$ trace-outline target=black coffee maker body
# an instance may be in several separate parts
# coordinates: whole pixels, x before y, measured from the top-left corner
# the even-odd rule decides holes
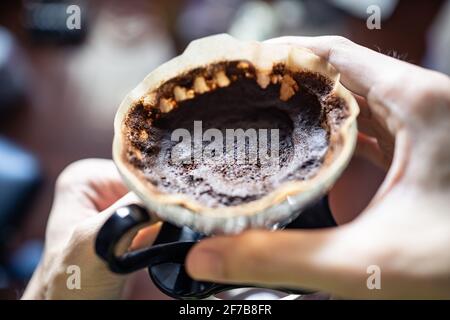
[[[124,274],[133,272],[143,268],[147,268],[151,279],[154,283],[164,294],[177,299],[202,299],[230,289],[239,288],[239,285],[221,284],[194,280],[187,273],[184,267],[185,259],[189,251],[195,244],[206,236],[185,226],[179,227],[167,222],[163,223],[158,235],[152,246],[148,248],[125,253],[119,256],[116,255],[117,250],[116,246],[125,234],[134,230],[139,226],[151,223],[151,216],[146,209],[138,205],[129,205],[118,210],[110,217],[100,230],[97,236],[95,247],[96,252],[108,265],[113,272]],[[336,224],[331,213],[327,195],[295,216],[298,216],[283,227],[289,229],[308,229],[334,227]],[[293,290],[279,287],[278,290],[288,293],[303,294],[308,293],[303,290]]]

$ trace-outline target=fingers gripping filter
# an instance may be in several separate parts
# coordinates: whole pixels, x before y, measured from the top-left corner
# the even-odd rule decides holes
[[[306,207],[326,194],[348,163],[354,150],[357,135],[356,122],[358,107],[353,97],[339,82],[339,74],[331,65],[308,50],[292,46],[239,41],[227,35],[217,35],[192,42],[182,55],[164,64],[152,72],[124,99],[116,115],[113,157],[126,183],[159,218],[178,226],[185,226],[204,234],[236,233],[249,228],[275,228],[289,223]]]

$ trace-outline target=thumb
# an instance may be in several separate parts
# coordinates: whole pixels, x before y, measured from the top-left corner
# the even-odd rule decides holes
[[[367,248],[360,250],[353,246],[354,242],[346,230],[346,225],[338,228],[330,229],[294,231],[248,231],[236,236],[220,236],[203,240],[190,251],[186,261],[188,273],[193,277],[201,280],[212,281],[223,283],[260,284],[273,287],[294,287],[308,289],[318,289],[339,295],[354,296],[362,291],[367,292],[367,287],[366,283],[368,262],[370,258],[367,254]]]

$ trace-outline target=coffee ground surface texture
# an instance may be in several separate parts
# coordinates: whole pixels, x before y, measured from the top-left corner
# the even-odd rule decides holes
[[[217,35],[192,42],[183,54],[151,72],[123,101],[116,116],[113,152],[114,159],[125,181],[151,211],[164,220],[180,225],[185,225],[204,233],[235,233],[247,228],[260,227],[271,228],[288,222],[300,214],[302,209],[326,194],[348,163],[354,149],[356,138],[356,119],[358,107],[353,97],[338,81],[339,75],[331,65],[308,50],[287,45],[276,45],[239,41],[227,35]]]

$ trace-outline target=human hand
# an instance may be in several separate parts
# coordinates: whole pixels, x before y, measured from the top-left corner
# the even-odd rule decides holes
[[[341,82],[356,95],[361,109],[358,125],[360,130],[357,152],[389,171],[382,185],[368,207],[352,222],[333,229],[271,232],[259,230],[248,231],[236,236],[220,236],[203,240],[192,249],[187,259],[187,272],[196,279],[228,283],[262,284],[266,286],[306,288],[325,291],[342,297],[363,298],[450,298],[450,89],[450,81],[447,76],[406,63],[370,50],[341,37],[284,37],[269,41],[273,43],[288,43],[308,48],[334,65],[341,74]],[[369,266],[378,266],[381,271],[381,290],[369,290],[367,284]]]
[[[136,196],[128,191],[118,173],[115,166],[111,160],[95,159],[89,159],[76,162],[68,166],[59,176],[56,184],[54,201],[47,226],[44,254],[22,298],[27,299],[115,299],[120,298],[127,277],[112,273],[94,252],[94,243],[98,230],[117,208],[139,201]],[[153,242],[158,231],[158,224],[141,229],[137,234],[131,234],[125,240],[132,251],[146,246]],[[71,273],[67,273],[68,267],[73,265],[79,267],[81,289],[69,289],[66,283]]]

